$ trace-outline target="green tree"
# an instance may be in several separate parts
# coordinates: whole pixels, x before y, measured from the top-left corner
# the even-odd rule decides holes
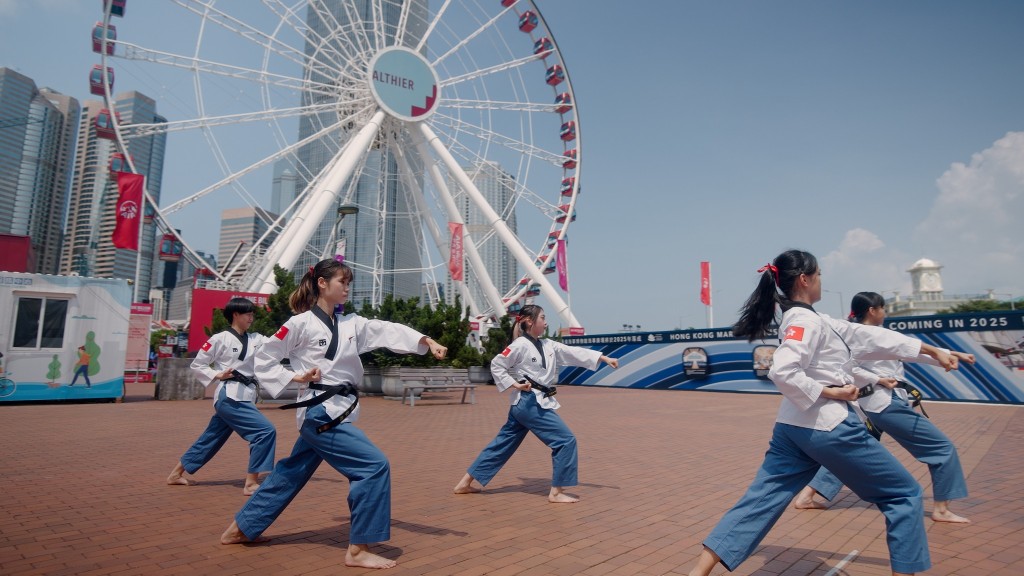
[[[48,371],[46,375],[48,382],[56,382],[61,376],[61,364],[58,358],[58,355],[54,354],[51,361],[48,366]]]
[[[293,314],[288,302],[291,295],[297,287],[292,274],[278,265],[275,265],[274,271],[277,290],[269,296],[266,307],[256,307],[254,318],[250,331],[269,336],[273,335]],[[223,331],[230,325],[223,313],[223,309],[214,309],[211,325],[203,329],[208,337]]]
[[[938,312],[941,313],[957,313],[980,312],[1009,311],[1015,309],[1019,309],[1018,302],[1004,301],[1000,301],[989,299],[976,299],[955,306],[949,309]]]

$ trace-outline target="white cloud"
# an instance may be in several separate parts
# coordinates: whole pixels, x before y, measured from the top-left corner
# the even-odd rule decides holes
[[[1024,288],[1024,175],[1024,132],[1010,132],[987,149],[972,156],[968,164],[954,163],[937,181],[939,194],[925,219],[915,228],[914,241],[919,251],[944,265],[943,276],[947,292],[979,293],[990,287],[1020,296]]]
[[[829,292],[823,295],[822,309],[831,315],[840,302],[845,316],[852,295],[861,291],[873,291],[891,297],[893,291],[899,291],[904,294],[909,293],[910,279],[906,271],[909,266],[909,256],[900,250],[889,247],[875,232],[861,228],[848,230],[837,248],[819,259],[822,275],[822,287]]]

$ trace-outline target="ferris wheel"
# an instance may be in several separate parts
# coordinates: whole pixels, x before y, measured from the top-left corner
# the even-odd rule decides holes
[[[131,141],[165,133],[167,150],[184,149],[184,165],[164,166],[164,193],[153,215],[164,236],[177,240],[197,267],[210,267],[191,245],[219,224],[214,218],[226,207],[251,207],[266,222],[266,235],[213,274],[236,290],[273,292],[275,263],[287,268],[339,252],[340,241],[363,244],[355,258],[346,252],[346,261],[359,276],[373,279],[373,303],[378,305],[391,278],[412,275],[433,287],[459,271],[476,282],[472,293],[463,281],[453,284],[478,318],[497,318],[542,294],[566,327],[579,326],[561,292],[551,281],[558,259],[560,284],[564,284],[564,248],[580,192],[580,123],[570,77],[553,36],[536,5],[528,0],[265,0],[261,3],[206,0],[176,0],[157,10],[155,4],[105,0],[102,19],[93,31],[94,47],[103,59],[93,74],[109,110],[115,110],[113,79],[156,100],[166,121],[122,123],[115,113],[103,118],[119,148],[118,160],[135,172],[128,150]],[[499,246],[515,262],[513,280],[492,278],[480,252]],[[274,188],[284,181],[294,183],[294,199]]]

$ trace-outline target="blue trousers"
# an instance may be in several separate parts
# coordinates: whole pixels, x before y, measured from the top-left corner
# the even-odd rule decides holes
[[[349,544],[370,544],[390,539],[391,493],[389,463],[384,454],[352,423],[344,423],[320,434],[315,433],[316,427],[331,421],[322,404],[308,408],[292,453],[278,462],[270,474],[234,518],[241,532],[251,539],[258,538],[283,511],[313,475],[321,462],[325,461],[349,480],[348,503],[351,521]]]
[[[221,448],[234,431],[250,444],[250,452],[248,473],[268,472],[273,468],[276,445],[276,430],[271,422],[250,402],[240,402],[226,397],[226,389],[221,388],[214,406],[215,412],[206,429],[181,458],[181,462],[187,472],[193,474],[209,461]]]
[[[846,420],[829,432],[776,423],[765,459],[746,493],[733,508],[726,513],[703,544],[720,557],[723,564],[731,571],[750,556],[785,510],[792,499],[813,477],[821,465],[827,466],[861,498],[876,505],[885,516],[890,562],[893,571],[911,573],[927,570],[931,566],[923,515],[922,492],[920,486],[892,454],[871,436],[852,410]]]
[[[80,375],[84,377],[87,387],[91,387],[91,382],[89,378],[88,371],[89,365],[85,365],[83,366],[79,366],[74,374],[72,381],[68,386],[74,386],[77,380]]]
[[[578,459],[576,438],[561,418],[555,411],[542,408],[538,403],[534,392],[522,393],[518,403],[510,407],[508,419],[495,438],[480,454],[469,468],[468,473],[483,485],[487,485],[516,451],[528,433],[532,432],[552,450],[552,463],[553,467],[552,486],[561,487],[576,486],[578,482]]]
[[[928,419],[915,411],[906,401],[894,394],[890,405],[883,412],[868,414],[872,424],[889,435],[919,461],[928,465],[932,481],[933,499],[940,502],[967,497],[968,492],[957,450],[951,441]],[[822,467],[809,485],[829,501],[839,493],[843,483],[825,467]]]

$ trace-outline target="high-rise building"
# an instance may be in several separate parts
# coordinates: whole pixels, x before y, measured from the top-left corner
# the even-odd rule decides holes
[[[481,211],[471,200],[465,192],[456,195],[455,202],[462,217],[466,230],[477,243],[477,251],[488,275],[500,294],[504,294],[514,287],[519,278],[517,261],[510,251],[496,234],[492,234],[479,244],[480,240],[492,232],[492,227]],[[503,169],[498,163],[487,161],[463,168],[490,206],[501,215],[512,232],[517,233],[516,215],[513,202],[515,190],[514,177]],[[489,303],[479,282],[467,259],[464,265],[464,281],[471,297],[480,308],[488,308]],[[461,294],[449,276],[446,283],[446,302],[454,304],[455,296]],[[459,190],[453,181],[449,183],[452,190]],[[462,301],[463,307],[469,303]]]
[[[275,238],[277,234],[269,234],[260,244],[260,240],[268,230],[268,224],[273,222],[278,216],[259,208],[246,207],[242,208],[227,209],[222,211],[220,237],[218,249],[217,261],[227,268],[221,272],[226,273],[236,266],[245,255],[258,242],[265,250]],[[249,267],[249,262],[243,262],[238,267],[232,278],[240,278]]]
[[[350,292],[350,300],[357,307],[377,296],[390,294],[400,298],[419,297],[421,287],[421,261],[419,231],[410,215],[414,208],[398,175],[397,159],[385,149],[374,146],[366,156],[363,170],[354,184],[344,183],[351,196],[340,194],[339,204],[356,204],[361,212],[346,216],[342,223],[340,235],[346,239],[346,260],[354,265],[355,275]],[[346,111],[338,95],[345,95],[344,82],[353,80],[339,79],[334,71],[338,66],[330,59],[353,57],[353,46],[387,46],[395,44],[395,32],[402,17],[402,5],[365,2],[346,8],[338,0],[314,0],[307,12],[308,33],[305,51],[311,70],[311,83],[322,85],[337,85],[337,90],[310,91],[303,94],[302,106],[340,102],[334,111],[300,119],[299,140],[304,139],[327,126],[337,123]],[[298,190],[303,189],[328,165],[339,145],[321,139],[298,149],[295,165]],[[325,216],[293,270],[298,277],[319,259],[338,218],[332,211]],[[427,0],[409,0],[411,4],[405,19],[409,27],[404,36],[404,45],[414,47],[424,35],[427,21]],[[385,25],[372,28],[358,27],[358,36],[350,24],[353,20],[372,21],[378,17]],[[374,278],[371,274],[359,272],[361,267],[390,270],[409,270]],[[337,34],[336,30],[353,30],[352,37]],[[382,29],[387,38],[375,37]]]
[[[36,266],[34,271],[51,274],[58,273],[66,211],[73,164],[80,106],[77,100],[46,88],[37,89],[32,79],[8,68],[0,67],[0,233],[29,236]]]
[[[101,101],[86,101],[83,106],[77,156],[75,165],[65,244],[61,262],[61,272],[101,277],[129,278],[136,281],[136,293],[140,299],[148,298],[151,286],[162,284],[165,263],[155,259],[156,227],[154,223],[143,223],[140,272],[136,279],[137,251],[114,248],[111,238],[116,221],[115,208],[118,197],[116,179],[110,170],[110,159],[116,148],[113,141],[99,136],[96,131],[96,118],[105,107]],[[167,134],[159,132],[153,135],[129,140],[127,146],[136,171],[146,176],[146,190],[159,203]],[[156,113],[156,101],[143,94],[133,91],[115,95],[116,109],[121,125],[165,123],[166,119]]]

